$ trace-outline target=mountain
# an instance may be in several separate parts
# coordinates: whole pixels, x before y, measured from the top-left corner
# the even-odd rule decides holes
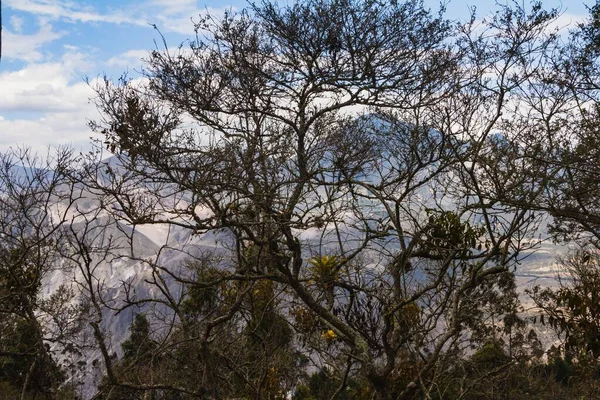
[[[161,297],[160,288],[170,291],[176,299],[182,292],[183,285],[167,273],[164,281],[158,285],[147,285],[157,277],[152,273],[155,268],[176,272],[192,257],[208,254],[219,254],[226,258],[233,245],[226,231],[211,231],[207,233],[198,233],[177,224],[182,218],[176,215],[163,215],[172,223],[142,223],[133,225],[121,220],[115,220],[109,211],[126,205],[116,203],[107,192],[88,190],[76,184],[76,197],[56,197],[56,202],[50,206],[52,217],[55,221],[66,220],[74,234],[86,239],[88,247],[94,249],[89,260],[97,290],[101,288],[102,300],[106,307],[103,312],[103,327],[108,335],[111,353],[121,354],[120,344],[127,338],[133,316],[151,306],[131,306],[117,312],[127,300],[133,303],[144,299]],[[555,285],[556,264],[555,257],[566,253],[569,248],[545,241],[534,249],[525,253],[515,271],[520,292],[533,285],[551,286]],[[93,177],[98,184],[115,191],[122,190],[127,181],[130,170],[122,165],[118,158],[113,157],[85,172],[87,178]],[[65,268],[52,271],[44,280],[43,295],[47,297],[56,292],[62,284],[70,285],[74,281],[84,285],[87,274],[82,265],[75,264],[68,268],[65,262]],[[86,364],[77,378],[84,380],[84,397],[88,398],[92,396],[102,372],[94,366],[103,365],[99,350],[88,350],[82,359]],[[423,208],[442,205],[448,208],[452,206],[448,199],[438,199],[434,189],[425,184],[416,190],[414,200]],[[170,193],[166,185],[158,192],[162,197],[161,201],[173,204],[184,210],[189,204],[189,194]],[[300,239],[316,245],[322,236],[324,229],[310,228],[298,234]],[[369,210],[373,230],[379,229],[376,222],[385,210],[376,207]],[[381,239],[378,245],[390,252],[400,245],[392,240]],[[137,195],[131,201],[144,201],[144,192],[153,188],[135,187],[131,193]],[[31,176],[35,171],[25,169],[18,173],[25,177]],[[352,230],[341,232],[342,236],[352,236]],[[521,296],[525,305],[529,306],[527,297]],[[432,144],[438,139],[433,133]],[[368,268],[378,268],[374,264]]]

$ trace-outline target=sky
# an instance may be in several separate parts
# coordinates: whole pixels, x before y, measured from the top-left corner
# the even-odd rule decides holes
[[[91,150],[90,139],[92,133],[86,123],[100,117],[90,100],[94,93],[87,81],[91,82],[105,75],[115,80],[125,71],[132,77],[138,76],[143,63],[142,58],[162,41],[160,34],[152,26],[157,26],[169,46],[177,46],[194,35],[194,20],[198,21],[200,14],[222,15],[226,10],[241,10],[248,4],[238,0],[199,1],[195,0],[2,0],[2,58],[0,64],[0,151],[18,147],[27,147],[43,155],[51,146],[69,145],[80,151]],[[566,0],[562,3],[554,0],[542,1],[546,7],[560,7],[562,13],[557,24],[562,27],[586,19],[587,11],[584,4],[592,4],[593,0]],[[488,15],[496,0],[450,0],[446,15],[450,18],[465,19],[473,5],[477,6],[477,17]],[[438,8],[439,1],[425,0],[426,4],[434,9]]]

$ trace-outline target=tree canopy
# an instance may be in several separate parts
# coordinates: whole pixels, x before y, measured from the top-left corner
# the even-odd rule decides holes
[[[79,308],[70,310],[88,325],[70,331],[70,337],[87,334],[93,338],[93,354],[103,373],[95,398],[173,398],[338,399],[552,398],[593,393],[595,385],[569,386],[578,367],[580,383],[591,376],[599,353],[593,302],[598,245],[597,118],[597,6],[590,8],[590,19],[566,34],[552,28],[561,11],[544,9],[540,3],[498,5],[494,15],[455,22],[427,9],[421,0],[300,0],[282,4],[266,0],[221,16],[207,15],[195,23],[196,36],[175,49],[165,45],[149,53],[141,77],[106,78],[96,88],[95,102],[103,117],[89,125],[104,137],[94,153],[68,158],[67,167],[5,195],[19,201],[3,215],[9,230],[24,229],[22,245],[33,244],[35,264],[20,247],[0,246],[0,260],[18,258],[9,269],[0,265],[0,306],[16,314],[27,309],[39,355],[48,355],[37,305],[44,274],[57,257],[73,273]],[[545,238],[577,244],[586,250],[568,262],[576,279],[557,290],[542,287],[530,290],[538,309],[525,313],[514,278],[520,264]],[[540,317],[565,343],[547,354],[535,332]],[[129,338],[114,339],[115,325],[130,322]],[[24,193],[58,179],[53,187],[41,190],[49,199]],[[60,211],[60,218],[49,217],[52,206]],[[17,179],[7,173],[7,189]],[[554,373],[555,383],[543,384]],[[102,161],[105,150],[114,156]]]

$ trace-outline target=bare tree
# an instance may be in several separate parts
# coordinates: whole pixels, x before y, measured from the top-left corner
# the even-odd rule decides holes
[[[197,35],[187,48],[156,50],[149,55],[143,83],[124,78],[116,84],[108,80],[97,88],[97,104],[105,117],[91,126],[106,137],[105,147],[116,154],[117,163],[98,163],[92,158],[79,179],[99,199],[97,210],[122,226],[132,250],[136,230],[150,225],[189,235],[185,248],[177,248],[169,241],[150,259],[128,251],[126,257],[146,265],[151,276],[139,284],[151,286],[148,297],[135,295],[131,283],[126,283],[124,301],[113,305],[116,312],[143,305],[154,305],[154,321],[168,327],[153,336],[163,355],[190,343],[202,354],[196,370],[208,372],[209,360],[220,360],[214,382],[236,376],[244,389],[231,387],[230,397],[248,389],[254,398],[280,395],[289,389],[271,351],[291,327],[295,344],[309,363],[336,377],[339,386],[332,396],[340,395],[354,378],[368,383],[364,397],[399,398],[446,396],[456,380],[455,358],[471,347],[492,337],[506,335],[511,325],[504,317],[515,312],[515,301],[500,302],[504,290],[514,288],[512,270],[523,251],[536,245],[532,238],[539,220],[530,203],[541,195],[544,175],[536,175],[525,143],[547,127],[548,118],[524,118],[544,104],[536,90],[541,67],[548,65],[555,37],[546,30],[556,14],[535,3],[530,9],[503,7],[480,29],[474,23],[454,24],[425,9],[420,1],[393,2],[338,0],[314,0],[282,6],[267,2],[218,18],[208,16],[196,24]],[[109,351],[102,351],[111,384],[136,390],[168,390],[198,397],[206,396],[210,379],[190,380],[163,373],[134,379],[116,376]],[[251,330],[264,350],[250,372],[243,333]],[[192,321],[184,308],[199,294],[202,301]],[[209,253],[197,251],[208,237],[221,243]],[[94,270],[87,271],[89,293],[98,293]],[[277,335],[268,336],[259,318],[280,330]],[[190,261],[187,265],[175,262],[183,252]]]
[[[75,300],[75,292],[68,281],[61,285],[54,284],[54,288],[50,291],[50,279],[68,274],[68,266],[61,259],[60,254],[65,243],[63,227],[75,199],[75,194],[67,178],[72,154],[67,150],[58,150],[55,156],[50,155],[44,160],[26,150],[15,150],[0,154],[0,235],[2,239],[0,247],[0,328],[1,332],[0,355],[2,362],[1,378],[4,386],[4,394],[25,399],[41,395],[51,399],[57,393],[68,376],[69,359],[64,355],[78,352],[78,336],[83,324],[81,317],[81,304]]]

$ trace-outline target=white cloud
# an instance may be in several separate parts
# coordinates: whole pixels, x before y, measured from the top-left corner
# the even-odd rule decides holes
[[[120,24],[124,23],[140,25],[146,25],[146,21],[132,17],[124,11],[116,11],[106,14],[101,13],[90,7],[85,7],[79,2],[74,2],[62,0],[6,0],[6,6],[13,9],[38,15],[42,15],[55,20],[62,19],[73,22],[77,21],[82,22],[103,22]]]
[[[164,32],[172,32],[190,36],[194,34],[194,27],[192,20],[197,21],[200,15],[209,14],[217,16],[221,16],[226,8],[216,9],[205,7],[203,2],[196,0],[152,0],[145,2],[134,2],[121,8],[102,11],[92,7],[86,6],[81,2],[65,0],[5,0],[7,7],[54,20],[62,20],[72,22],[100,22],[118,24],[131,24],[141,26],[146,26],[150,23],[155,24]],[[227,9],[236,9],[229,6]]]
[[[585,22],[588,17],[587,15],[580,15],[568,13],[565,12],[561,14],[550,24],[549,29],[558,29],[562,31],[566,31],[567,30],[576,28],[579,23]]]
[[[89,148],[91,132],[87,126],[85,120],[81,115],[74,119],[75,113],[69,114],[54,113],[37,119],[0,119],[0,151],[4,151],[10,148],[22,147],[29,148],[40,154],[45,154],[48,146],[69,145],[79,149]]]
[[[191,20],[199,20],[198,16],[206,12],[206,8],[200,7],[197,0],[153,0],[150,4],[157,9],[162,11],[156,14],[156,20],[152,21],[162,30],[174,32],[189,35],[194,33],[194,26]]]
[[[142,58],[148,58],[149,52],[148,50],[130,50],[126,52],[111,58],[107,61],[107,65],[111,67],[131,67],[135,68],[141,66],[143,63]]]
[[[79,77],[77,71],[89,65],[87,58],[74,47],[69,47],[60,61],[30,64],[17,71],[0,73],[0,86],[3,92],[0,101],[0,150],[5,150],[10,147],[23,146],[29,147],[41,154],[45,154],[47,145],[71,144],[79,148],[89,146],[90,131],[86,120],[98,118],[98,113],[94,105],[90,104],[89,100],[94,94],[92,88]]]
[[[2,96],[0,96],[0,111],[23,112],[70,111],[78,108],[81,101],[86,102],[87,98],[74,94],[80,94],[81,89],[77,86],[84,83],[68,85],[72,78],[75,64],[68,56],[64,62],[59,62],[35,64],[30,64],[20,70],[0,74],[0,87],[2,87]]]
[[[198,21],[200,17],[209,14],[219,18],[224,14],[225,10],[236,10],[236,7],[214,8],[204,6],[205,2],[196,0],[152,0],[142,8],[138,9],[139,12],[150,9],[151,11],[148,18],[149,22],[156,24],[161,31],[177,33],[188,36],[194,35],[194,25],[193,21]]]
[[[207,11],[194,0],[152,0],[142,3],[133,2],[118,9],[101,8],[102,2],[81,2],[77,0],[4,0],[2,6],[29,14],[27,20],[14,15],[4,27],[3,44],[3,56],[8,60],[24,61],[25,66],[12,70],[0,70],[0,150],[18,146],[25,146],[44,154],[48,145],[71,144],[80,147],[89,147],[91,133],[86,120],[99,118],[98,110],[88,100],[94,96],[94,90],[81,78],[84,73],[95,75],[99,66],[137,68],[143,64],[141,59],[148,56],[148,50],[130,50],[99,64],[94,59],[94,53],[98,50],[83,44],[79,47],[55,42],[67,34],[71,25],[63,22],[131,24],[147,27],[147,22],[154,22],[165,32],[175,32],[193,34],[193,25],[189,19]],[[29,17],[38,22],[38,29],[34,33],[28,25]],[[215,16],[223,13],[216,11]],[[82,41],[71,41],[78,44]]]
[[[12,32],[5,28],[3,34],[3,51],[2,56],[8,59],[21,60],[29,62],[41,61],[45,56],[40,49],[45,45],[62,37],[66,33],[54,31],[53,26],[43,20],[40,21],[39,31],[33,34],[27,35]]]
[[[0,151],[4,151],[9,148],[24,147],[29,148],[40,154],[45,154],[48,146],[68,145],[78,149],[89,149],[91,145],[90,138],[93,134],[87,124],[87,120],[99,118],[96,109],[86,101],[77,108],[66,112],[47,112],[36,118],[12,118],[4,117],[0,118]],[[73,91],[64,91],[64,97],[70,96],[77,97],[77,91],[81,91],[80,88],[74,88]],[[89,93],[83,97],[89,97]]]
[[[199,1],[195,0],[152,0],[150,3],[151,6],[159,7],[164,10],[166,14],[171,15],[175,14],[186,13],[192,10],[197,10],[199,7]]]
[[[93,48],[84,46],[86,49],[82,49],[76,46],[68,45],[63,45],[63,48],[65,51],[62,56],[62,60],[61,62],[66,71],[81,72],[88,71],[92,69],[96,65],[90,60],[89,56],[96,50]]]
[[[21,18],[15,15],[12,15],[10,19],[10,23],[13,30],[17,33],[21,33],[24,22],[25,21]]]

